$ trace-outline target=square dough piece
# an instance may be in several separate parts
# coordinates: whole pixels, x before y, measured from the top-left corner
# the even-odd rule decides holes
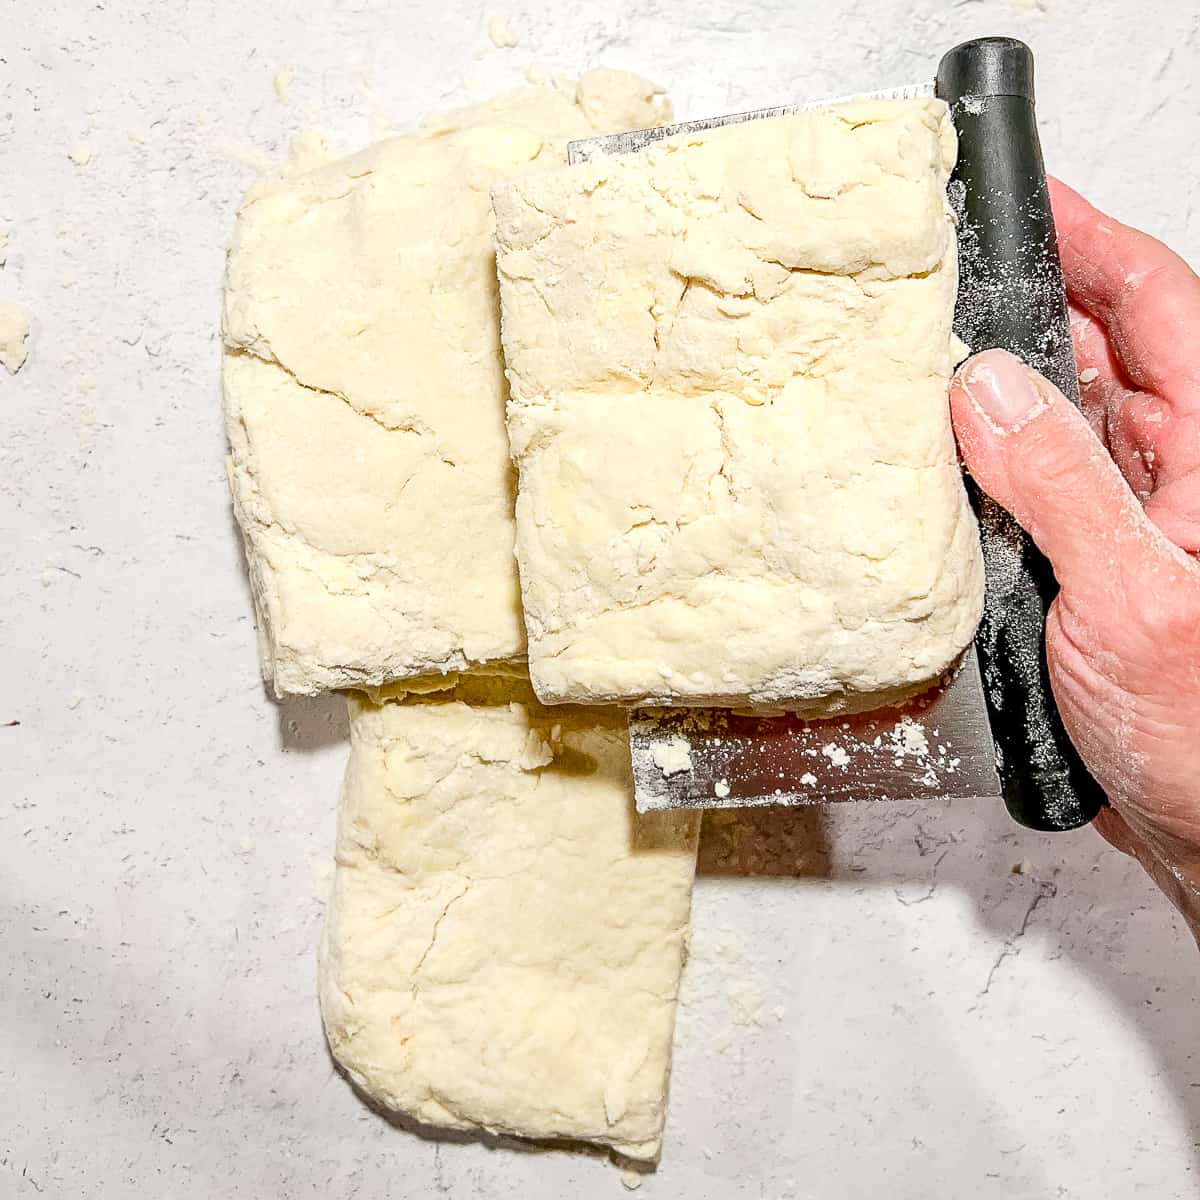
[[[321,1004],[330,1047],[356,1084],[377,1102],[432,1126],[598,1142],[640,1159],[657,1157],[663,1123],[675,1011],[694,870],[698,824],[696,813],[635,814],[625,722],[620,712],[542,710],[525,680],[464,678],[452,692],[381,703],[350,699],[352,748],[340,814],[336,873],[321,953]]]
[[[397,137],[316,170],[259,183],[241,207],[227,266],[224,319],[224,386],[234,512],[243,532],[259,628],[263,673],[279,695],[360,686],[522,657],[525,650],[513,549],[513,481],[503,417],[504,398],[489,187],[505,175],[563,161],[567,139],[631,123],[654,124],[665,111],[652,85],[627,74],[596,70],[583,78],[574,92],[532,87],[437,120],[422,134]]]
[[[946,107],[936,100],[857,104],[675,137],[639,153],[512,181],[494,190],[505,354],[510,385],[508,428],[519,475],[517,542],[533,686],[542,701],[785,706],[817,715],[870,707],[911,694],[941,673],[970,641],[981,610],[983,575],[977,533],[957,464],[946,396],[956,343],[950,330],[956,290],[956,246],[945,190],[956,147]]]

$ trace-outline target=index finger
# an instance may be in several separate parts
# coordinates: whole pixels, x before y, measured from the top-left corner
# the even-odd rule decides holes
[[[1184,413],[1200,410],[1200,356],[1193,347],[1200,324],[1200,280],[1183,259],[1153,237],[1109,218],[1064,184],[1051,179],[1050,192],[1068,296],[1104,324],[1127,376],[1140,387],[1153,391]]]

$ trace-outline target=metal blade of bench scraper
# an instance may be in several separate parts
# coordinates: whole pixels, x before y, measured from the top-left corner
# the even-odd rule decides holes
[[[1000,797],[1000,785],[974,646],[968,648],[947,678],[903,707],[808,722],[794,715],[758,716],[723,709],[645,708],[630,713],[631,751],[637,810],[792,805],[851,800],[897,800]],[[935,95],[930,82],[573,141],[568,146],[568,162],[573,165],[604,157],[636,152],[663,138],[759,119],[788,116],[808,110],[857,101],[911,99]]]
[[[718,116],[640,130],[623,132],[572,141],[568,145],[568,161],[571,166],[598,158],[636,152],[657,141],[674,136],[755,120],[787,116],[814,109],[847,103],[877,100],[895,100],[934,96],[934,82],[905,85],[893,88]]]
[[[966,650],[949,678],[900,707],[811,721],[793,715],[759,716],[720,709],[651,708],[632,711],[630,718],[631,751],[637,808],[640,813],[659,809],[799,805],[831,801],[996,798],[1001,792],[976,655],[973,646]]]

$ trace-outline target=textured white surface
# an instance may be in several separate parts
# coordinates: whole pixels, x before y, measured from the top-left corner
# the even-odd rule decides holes
[[[1151,20],[1116,0],[898,0],[888,3],[703,0],[700,4],[528,2],[502,9],[521,46],[495,50],[483,6],[368,0],[307,5],[172,0],[141,6],[45,0],[6,28],[0,75],[0,226],[12,230],[0,296],[32,311],[31,357],[19,376],[0,375],[0,726],[0,792],[0,1195],[20,1197],[326,1198],[624,1196],[619,1176],[602,1158],[423,1140],[365,1110],[331,1068],[316,1015],[314,948],[345,749],[340,700],[274,707],[258,682],[250,609],[222,473],[218,323],[222,250],[254,156],[277,155],[293,132],[323,122],[353,146],[370,138],[373,111],[403,123],[465,94],[464,79],[522,72],[533,53],[564,72],[600,58],[667,83],[682,117],[913,79],[960,37],[995,31],[1027,36],[1040,54],[1043,128],[1049,164],[1099,202],[1200,259],[1200,167],[1194,157],[1198,17],[1187,4],[1157,6]],[[1200,1131],[1196,953],[1159,895],[1089,831],[1056,839],[1022,834],[991,810],[902,807],[747,817],[714,831],[703,854],[663,1163],[637,1195],[705,1200],[832,1198],[1194,1196]],[[271,81],[283,67],[295,70],[286,106]],[[774,868],[752,852],[756,835],[776,849]],[[67,157],[80,144],[93,150],[86,167]]]

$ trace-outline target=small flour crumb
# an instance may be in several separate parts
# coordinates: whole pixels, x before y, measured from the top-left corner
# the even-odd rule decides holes
[[[891,743],[892,753],[901,758],[906,756],[923,757],[929,755],[929,745],[927,736],[923,727],[907,716],[898,721],[889,736]]]
[[[84,698],[83,693],[79,692],[74,692],[66,701],[66,706],[68,710],[77,710]]]
[[[488,22],[488,35],[494,46],[501,49],[514,48],[519,44],[519,38],[503,18],[493,15]]]
[[[848,765],[850,760],[849,755],[845,749],[835,743],[831,742],[824,745],[821,749],[821,753],[828,758],[831,764],[836,767],[844,768]]]
[[[719,798],[725,798],[729,796],[730,792],[730,787],[726,779],[722,778],[714,783],[714,793]]]
[[[806,787],[812,787],[816,785],[817,779],[815,775],[807,772],[801,776],[799,782]]]
[[[692,764],[690,745],[686,739],[679,735],[675,735],[654,744],[651,754],[654,763],[666,777],[692,769]]]
[[[1078,378],[1080,383],[1086,385],[1095,381],[1099,377],[1099,372],[1097,368],[1089,368],[1079,373]]]
[[[254,852],[256,848],[256,841],[252,837],[246,836],[241,839],[237,848],[237,852],[241,855],[248,855]]]
[[[525,73],[525,78],[531,85],[540,86],[547,82],[547,73],[544,67],[539,63],[535,61],[530,63],[526,68]]]
[[[30,328],[28,315],[24,309],[14,303],[0,302],[0,361],[10,374],[16,374],[27,360],[28,350],[26,343],[29,336]]]
[[[640,1188],[642,1184],[642,1176],[638,1172],[631,1170],[626,1170],[621,1173],[620,1179],[622,1184],[626,1189],[631,1191]]]
[[[290,96],[290,87],[295,75],[294,69],[287,67],[276,70],[272,78],[272,87],[280,103],[288,104]]]
[[[93,160],[94,155],[91,147],[84,143],[78,143],[68,152],[68,156],[73,163],[78,167],[83,168],[87,167]]]

